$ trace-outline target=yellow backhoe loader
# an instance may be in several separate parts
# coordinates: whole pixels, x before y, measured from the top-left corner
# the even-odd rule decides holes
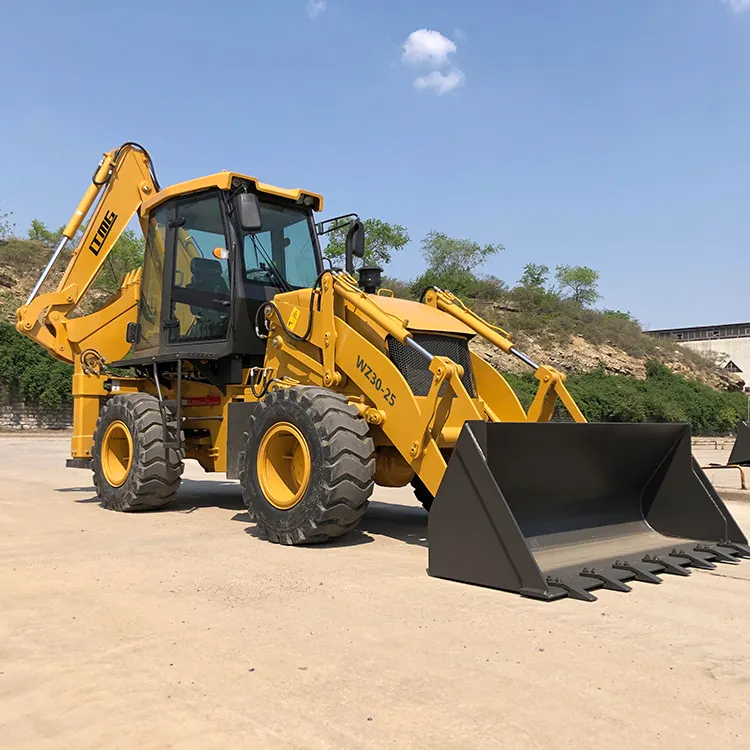
[[[676,424],[587,424],[557,370],[534,362],[515,347],[509,334],[479,317],[447,290],[427,288],[420,302],[398,299],[380,285],[380,268],[363,267],[355,280],[352,259],[363,256],[364,231],[355,214],[315,224],[314,212],[322,210],[323,197],[307,190],[278,188],[245,175],[225,171],[161,189],[147,151],[131,142],[105,155],[32,294],[17,313],[17,330],[73,366],[74,430],[70,467],[91,468],[102,506],[123,512],[161,507],[176,496],[185,458],[196,459],[204,469],[239,479],[249,513],[269,541],[294,545],[329,541],[355,528],[365,512],[374,486],[412,486],[428,513],[430,575],[508,590],[547,601],[569,596],[590,601],[598,588],[627,591],[632,580],[659,583],[661,573],[688,575],[690,567],[709,568],[750,556],[745,537],[691,455],[689,426]],[[70,315],[94,280],[118,237],[136,212],[146,239],[144,267],[127,275],[117,296],[95,313],[75,318]],[[539,381],[537,396],[526,413],[502,375],[468,348],[476,335],[529,365]],[[318,237],[348,221],[345,269],[325,268]],[[38,293],[49,269],[91,213],[56,292]],[[575,421],[550,424],[558,399]]]

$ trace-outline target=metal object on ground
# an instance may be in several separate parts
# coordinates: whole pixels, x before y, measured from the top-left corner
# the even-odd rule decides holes
[[[750,553],[745,537],[691,454],[689,426],[676,424],[502,424],[471,421],[465,424],[429,514],[429,573],[434,576],[518,592],[530,597],[551,601],[566,596],[592,601],[591,591],[603,587],[620,591],[628,590],[624,583],[635,581],[658,582],[659,574],[687,574],[689,567],[705,567],[714,562],[734,562]]]
[[[743,467],[737,464],[717,464],[709,464],[700,468],[711,470],[724,469],[734,469],[738,470],[740,477],[740,490],[747,490],[745,475]]]
[[[737,433],[735,443],[729,457],[727,464],[729,465],[733,464],[750,465],[750,425],[746,422],[742,421],[737,424],[736,431]]]

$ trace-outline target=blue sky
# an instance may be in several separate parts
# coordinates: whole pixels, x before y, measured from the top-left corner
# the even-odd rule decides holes
[[[35,216],[56,227],[68,220],[101,153],[131,139],[150,149],[163,185],[223,169],[241,171],[284,186],[302,186],[326,195],[325,217],[351,211],[406,225],[413,240],[387,271],[408,278],[421,270],[419,240],[431,229],[507,247],[483,269],[513,283],[526,262],[590,265],[600,271],[604,306],[632,311],[647,327],[750,321],[748,184],[750,173],[750,0],[251,0],[208,3],[192,1],[0,2],[4,41],[0,47],[0,208],[13,211],[20,230]]]

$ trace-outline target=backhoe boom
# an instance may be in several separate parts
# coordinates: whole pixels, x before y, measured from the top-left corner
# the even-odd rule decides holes
[[[25,304],[17,312],[17,330],[36,341],[57,358],[73,364],[83,351],[92,348],[89,338],[93,333],[90,326],[83,324],[84,318],[69,319],[68,315],[75,309],[98,275],[112,248],[144,200],[159,191],[148,152],[137,144],[128,143],[104,155],[92,178],[92,182],[65,228],[63,234],[50,259]],[[104,360],[112,361],[124,355],[128,347],[123,350],[124,338],[123,299],[111,302],[113,319],[97,311],[97,331],[106,326],[106,335],[98,337],[96,351]],[[75,236],[98,196],[99,200],[62,277],[55,292],[38,294],[52,267],[69,241]],[[120,292],[129,298],[124,304],[132,309],[137,302],[138,288],[137,280],[131,277]],[[118,330],[113,330],[112,321],[121,320]]]

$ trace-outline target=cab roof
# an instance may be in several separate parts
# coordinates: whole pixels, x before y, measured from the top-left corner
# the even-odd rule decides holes
[[[160,204],[172,198],[212,188],[227,190],[231,188],[234,179],[251,183],[259,193],[288,199],[295,202],[305,197],[310,197],[313,201],[312,207],[316,211],[321,211],[323,207],[323,197],[319,194],[297,188],[283,188],[260,182],[257,178],[233,172],[224,171],[176,184],[161,190],[142,204],[140,213],[149,213]]]

